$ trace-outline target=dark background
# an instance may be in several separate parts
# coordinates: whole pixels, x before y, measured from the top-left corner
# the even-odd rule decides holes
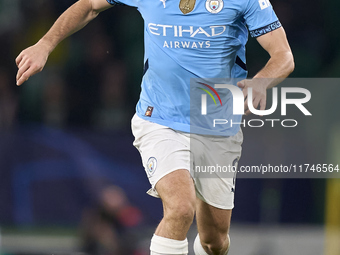
[[[112,183],[123,188],[132,204],[140,208],[144,216],[145,224],[153,226],[161,219],[161,202],[144,194],[149,187],[137,150],[132,145],[133,139],[130,129],[130,120],[134,113],[134,108],[139,96],[143,65],[143,22],[138,10],[120,5],[104,12],[84,29],[62,42],[51,55],[43,72],[32,77],[21,88],[15,85],[16,66],[14,60],[21,50],[37,42],[64,10],[75,2],[68,0],[36,0],[29,1],[0,0],[0,223],[3,227],[54,226],[77,227],[82,211],[97,200],[100,189]],[[272,4],[286,31],[295,59],[296,68],[291,77],[338,77],[340,65],[340,35],[339,18],[340,2],[336,0],[322,1],[290,0],[285,1],[273,0]],[[325,212],[325,190],[327,179],[239,179],[237,183],[236,204],[233,214],[233,222],[323,224]],[[247,62],[250,78],[267,62],[268,54],[250,37],[247,49]],[[307,159],[308,136],[282,145],[294,156]],[[240,164],[247,164],[255,151],[259,149],[259,141],[250,138],[253,131],[246,129],[244,151]],[[329,138],[322,129],[319,133],[327,148]],[[275,147],[275,142],[260,140],[270,150]],[[305,124],[304,131],[315,128]],[[326,150],[319,151],[323,156]],[[331,96],[328,100],[337,100]]]

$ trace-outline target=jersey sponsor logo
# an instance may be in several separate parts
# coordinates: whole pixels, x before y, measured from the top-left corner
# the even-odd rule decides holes
[[[168,37],[191,38],[195,38],[199,37],[208,38],[220,36],[224,34],[226,30],[227,26],[223,25],[215,25],[207,27],[184,26],[178,25],[165,25],[161,24],[149,23],[148,26],[150,33],[157,36]],[[201,41],[176,41],[166,40],[163,44],[163,48],[171,48],[175,49],[180,48],[186,49],[184,48],[197,49],[208,48],[211,46],[210,41],[203,40]]]
[[[150,157],[147,162],[147,172],[149,176],[152,176],[154,173],[157,167],[157,161],[155,157]]]
[[[224,5],[223,0],[207,0],[205,5],[207,10],[211,13],[215,13],[214,14],[218,13],[222,10]]]
[[[207,37],[213,37],[221,35],[226,31],[226,25],[216,25],[202,28],[202,27],[187,26],[167,25],[151,23],[149,23],[148,26],[150,33],[154,35],[167,37],[165,36],[182,37],[189,37],[193,38],[201,34],[206,36]]]
[[[183,41],[164,41],[163,46],[163,48],[175,48],[173,49],[180,48],[189,48],[193,49],[204,48],[209,48],[210,46],[210,41],[199,41],[195,42]]]
[[[261,10],[265,9],[270,6],[271,6],[271,4],[269,0],[260,0],[258,1],[260,6]]]

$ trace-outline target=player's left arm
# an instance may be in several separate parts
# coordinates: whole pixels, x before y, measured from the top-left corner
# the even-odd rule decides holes
[[[244,80],[238,83],[238,85],[243,91],[245,98],[245,104],[246,114],[249,114],[250,112],[247,106],[247,95],[248,87],[252,87],[253,104],[254,108],[258,108],[260,105],[260,110],[264,110],[266,105],[266,90],[273,87],[279,83],[291,73],[294,69],[294,60],[284,29],[281,27],[277,29],[261,36],[257,37],[257,40],[262,47],[270,54],[270,58],[264,67],[255,75],[253,79],[249,80]]]
[[[254,78],[275,78],[273,79],[286,78],[294,69],[294,62],[293,55],[290,48],[284,29],[281,27],[271,32],[257,38],[257,40],[262,47],[268,52],[270,56],[269,60],[263,69],[254,76]],[[276,85],[275,82],[267,84],[267,88],[271,88]]]

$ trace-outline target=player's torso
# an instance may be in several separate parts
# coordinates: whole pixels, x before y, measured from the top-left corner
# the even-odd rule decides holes
[[[147,0],[141,0],[139,3],[139,10],[143,17],[145,23],[146,51],[146,55],[148,55],[150,45],[155,46],[167,54],[176,62],[188,70],[200,76],[213,77],[221,77],[230,76],[230,63],[234,63],[237,51],[245,45],[247,38],[247,30],[242,20],[242,14],[246,0]],[[223,71],[218,69],[223,67]],[[196,63],[192,61],[200,61]],[[204,69],[206,73],[202,72]]]

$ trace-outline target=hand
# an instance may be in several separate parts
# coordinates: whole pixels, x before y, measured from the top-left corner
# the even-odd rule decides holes
[[[245,115],[249,115],[251,113],[248,106],[248,88],[252,88],[252,98],[253,96],[252,102],[255,109],[259,108],[260,106],[260,110],[265,110],[266,104],[266,94],[267,84],[266,86],[265,82],[260,82],[263,80],[262,79],[246,79],[237,83],[237,86],[242,89],[244,96],[244,103]]]
[[[43,70],[49,55],[49,51],[47,46],[39,42],[38,43],[22,51],[16,59],[16,64],[18,68],[18,70],[16,78],[17,85],[19,86],[29,79],[31,76]]]

